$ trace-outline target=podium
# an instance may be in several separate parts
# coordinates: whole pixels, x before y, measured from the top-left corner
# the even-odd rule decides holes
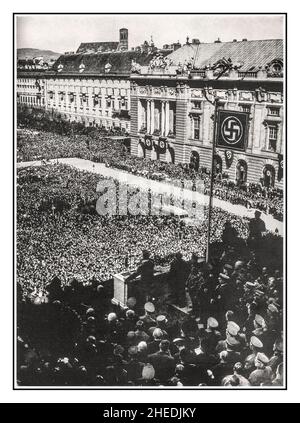
[[[112,302],[117,305],[119,305],[123,308],[125,308],[127,303],[128,295],[128,285],[125,284],[125,279],[132,273],[129,271],[125,271],[114,275],[114,292]]]
[[[113,296],[112,303],[118,305],[122,308],[127,307],[127,301],[129,297],[134,296],[134,292],[138,287],[138,283],[140,279],[140,275],[133,281],[128,284],[129,285],[125,284],[125,280],[129,275],[133,273],[133,270],[129,271],[127,270],[114,275],[114,292]],[[163,295],[163,292],[167,290],[167,284],[165,276],[169,271],[169,266],[164,267],[160,266],[155,266],[154,270],[153,285],[156,292],[157,290],[157,296]]]

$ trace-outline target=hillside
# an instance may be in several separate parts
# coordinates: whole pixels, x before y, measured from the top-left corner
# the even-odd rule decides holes
[[[20,59],[31,59],[35,57],[43,56],[44,60],[46,62],[52,59],[56,60],[61,54],[61,53],[54,52],[50,50],[45,50],[30,48],[20,48],[18,49],[17,50],[17,58]]]

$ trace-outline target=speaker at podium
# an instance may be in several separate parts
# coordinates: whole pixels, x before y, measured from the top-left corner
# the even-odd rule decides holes
[[[133,281],[126,284],[125,280],[134,272],[127,270],[114,275],[114,292],[112,302],[117,305],[123,308],[127,307],[128,298],[132,297],[139,298],[139,287],[140,275]],[[163,266],[154,266],[154,272],[153,281],[150,285],[148,295],[156,297],[160,297],[164,295],[168,295],[168,285],[166,276],[169,271],[169,266],[161,267]]]

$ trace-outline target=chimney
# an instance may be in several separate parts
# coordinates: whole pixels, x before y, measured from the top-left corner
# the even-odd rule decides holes
[[[243,38],[242,41],[247,41],[247,38]]]
[[[219,37],[218,39],[213,42],[215,43],[221,43],[221,41]]]
[[[118,50],[128,50],[128,29],[124,28],[121,28],[119,31],[120,36],[119,39],[119,45]]]

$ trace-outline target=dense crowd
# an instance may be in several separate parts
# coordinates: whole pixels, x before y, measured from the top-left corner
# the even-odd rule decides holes
[[[63,135],[51,132],[35,131],[28,129],[19,130],[17,145],[17,161],[44,160],[65,157],[75,157],[87,159],[97,162],[104,162],[108,166],[136,174],[142,174],[148,178],[165,180],[180,186],[189,181],[196,184],[197,181],[203,181],[203,192],[209,196],[210,177],[209,172],[203,167],[197,173],[186,164],[176,164],[150,160],[130,155],[126,146],[119,140],[115,140],[94,132],[89,135]],[[279,220],[283,220],[283,191],[272,187],[268,189],[258,184],[249,184],[242,187],[236,186],[233,182],[226,179],[221,180],[216,174],[213,192],[214,197],[226,200],[234,204],[239,204],[251,208],[257,208],[266,213],[272,215]]]
[[[135,266],[141,249],[148,249],[160,263],[166,261],[180,249],[184,251],[185,258],[189,259],[194,250],[204,255],[207,226],[206,211],[199,226],[189,226],[182,223],[178,218],[170,216],[135,216],[131,215],[99,216],[95,211],[95,203],[100,194],[96,192],[97,183],[103,178],[99,175],[81,171],[62,164],[20,169],[17,174],[18,260],[18,278],[24,287],[31,282],[35,288],[36,283],[45,284],[53,274],[57,274],[66,284],[73,276],[82,280],[95,277],[101,280],[107,280],[115,273],[123,269],[126,261]],[[213,212],[213,219],[221,225],[214,225],[211,235],[212,242],[220,239],[222,226],[229,217],[241,237],[247,238],[247,223],[242,219],[215,208]],[[132,194],[137,191],[132,187]],[[122,197],[122,201],[129,200]]]
[[[283,385],[283,344],[282,333],[283,285],[281,257],[269,262],[266,253],[255,251],[247,242],[249,235],[248,221],[213,208],[211,242],[219,246],[208,264],[199,258],[204,255],[207,229],[206,218],[199,226],[185,226],[179,219],[169,216],[100,216],[95,212],[96,186],[100,176],[59,164],[19,169],[17,177],[17,232],[18,362],[17,380],[20,385],[93,386],[273,386]],[[146,298],[145,304],[130,298],[124,310],[111,303],[111,292],[107,291],[106,282],[114,274],[128,266],[137,267],[142,249],[147,249],[156,264],[170,264],[171,268],[166,278],[171,298],[176,294],[179,282],[183,293],[181,306],[192,303],[192,309],[187,317],[171,308],[167,299]],[[280,240],[267,235],[261,245],[272,245]]]

